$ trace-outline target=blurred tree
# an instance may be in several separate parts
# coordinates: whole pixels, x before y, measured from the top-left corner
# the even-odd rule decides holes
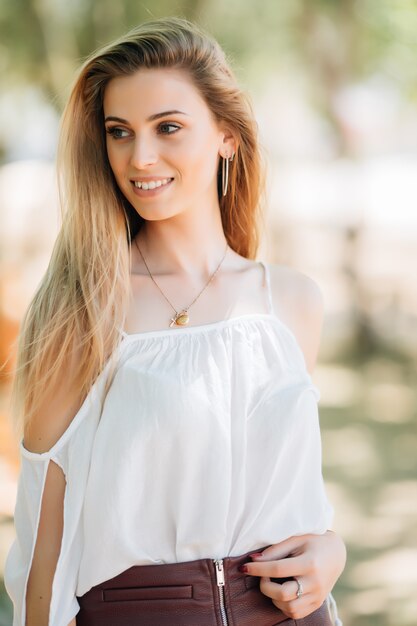
[[[2,0],[0,7],[0,66],[3,70],[1,81],[3,88],[18,83],[29,83],[41,87],[48,100],[60,111],[67,96],[67,90],[76,68],[92,51],[136,24],[151,18],[172,14],[178,14],[197,21],[206,0],[185,0],[178,4],[175,11],[167,0],[159,0],[150,11],[145,4],[130,0],[115,2],[111,0],[75,0],[70,3],[59,0]]]
[[[178,0],[175,5],[167,0],[159,0],[151,5],[137,0],[72,0],[3,0],[0,4],[0,27],[2,84],[20,81],[40,85],[59,110],[66,96],[65,91],[76,67],[93,50],[134,25],[150,18],[173,14],[185,16],[209,28],[232,53],[235,59],[249,69],[252,80],[262,79],[266,71],[295,65],[305,78],[309,91],[325,109],[329,93],[344,81],[372,73],[377,70],[387,74],[412,96],[417,94],[417,78],[414,71],[414,61],[417,48],[417,0],[398,2],[391,0],[282,0],[266,0],[260,5],[247,0],[231,0],[227,3],[205,0]]]

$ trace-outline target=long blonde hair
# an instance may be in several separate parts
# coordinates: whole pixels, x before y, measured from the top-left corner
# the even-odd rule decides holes
[[[237,150],[230,168],[227,196],[221,194],[221,162],[218,171],[218,193],[223,227],[229,246],[245,258],[255,259],[259,244],[266,169],[258,138],[258,128],[248,96],[240,89],[223,51],[219,44],[199,27],[182,17],[167,17],[142,23],[115,41],[93,52],[82,65],[74,81],[68,101],[62,114],[57,159],[57,168],[61,214],[61,225],[47,269],[23,318],[18,339],[15,372],[12,389],[12,412],[14,424],[20,436],[40,405],[46,389],[54,389],[71,354],[76,350],[78,368],[74,375],[74,387],[85,397],[120,341],[130,294],[131,243],[144,222],[118,188],[108,161],[103,120],[103,98],[106,85],[113,77],[129,75],[141,68],[173,68],[186,70],[218,122],[225,122],[237,139]]]

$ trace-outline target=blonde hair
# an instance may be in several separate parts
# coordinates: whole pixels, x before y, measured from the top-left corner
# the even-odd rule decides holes
[[[23,318],[18,339],[15,373],[12,390],[12,411],[14,422],[20,437],[41,403],[45,389],[55,389],[70,354],[77,353],[77,369],[74,375],[74,387],[85,397],[120,341],[130,294],[130,258],[131,242],[139,231],[143,221],[118,188],[107,157],[103,116],[103,97],[107,83],[114,77],[131,74],[141,68],[174,68],[186,71],[218,122],[224,122],[237,140],[235,159],[230,164],[228,189],[226,197],[221,192],[221,158],[218,171],[218,193],[223,227],[229,246],[245,258],[255,258],[259,246],[261,207],[265,186],[265,173],[257,126],[249,99],[239,87],[220,45],[199,27],[181,17],[167,17],[142,23],[115,41],[93,52],[81,66],[62,115],[57,158],[57,168],[62,222],[47,269]]]

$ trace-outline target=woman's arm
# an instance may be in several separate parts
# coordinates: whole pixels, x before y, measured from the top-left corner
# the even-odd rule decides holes
[[[343,571],[346,563],[346,548],[342,538],[333,531],[329,530],[321,535],[310,534],[292,537],[278,544],[273,544],[263,551],[263,557],[253,558],[253,562],[248,564],[248,574],[261,576],[260,588],[263,593],[271,598],[275,605],[292,619],[301,619],[315,610],[322,604]],[[289,267],[270,264],[271,274],[271,287],[275,310],[292,331],[303,353],[307,371],[312,374],[317,360],[324,317],[324,299],[320,287],[308,276]],[[304,592],[300,598],[295,597],[298,586],[296,581],[288,581],[281,585],[270,581],[270,577],[282,578],[295,576],[300,579]]]
[[[41,626],[48,623],[49,619],[53,583],[62,543],[64,520],[64,501],[67,483],[65,475],[61,467],[51,459],[48,466],[41,502],[41,508],[33,556],[29,572],[26,597],[26,615],[25,626]],[[55,388],[49,390],[33,418],[30,426],[24,426],[24,447],[32,453],[42,454],[51,449],[61,437],[80,408],[83,399],[79,393],[74,391],[71,385],[74,378],[75,365],[79,353],[73,353]],[[75,626],[75,617],[69,626]]]
[[[55,463],[51,461],[48,467],[43,497],[36,543],[27,586],[26,603],[26,626],[48,625],[53,581],[61,546],[63,527],[63,514],[65,487],[65,478],[61,468]],[[25,435],[25,444],[30,448],[30,439]]]

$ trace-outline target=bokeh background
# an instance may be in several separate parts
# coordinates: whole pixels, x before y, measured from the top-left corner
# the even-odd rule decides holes
[[[167,15],[187,16],[212,32],[225,48],[242,86],[251,96],[268,162],[268,200],[265,235],[258,258],[295,267],[318,281],[325,299],[326,312],[319,358],[313,377],[321,391],[320,410],[323,450],[323,473],[336,513],[334,529],[342,535],[348,548],[348,563],[333,591],[345,626],[415,626],[417,622],[417,292],[416,283],[417,253],[417,73],[417,2],[413,0],[197,0],[141,2],[134,0],[0,0],[0,359],[11,358],[0,382],[0,579],[14,534],[13,516],[19,467],[18,444],[13,437],[8,405],[14,341],[23,314],[47,264],[59,224],[54,167],[59,118],[76,68],[91,51],[144,20]],[[0,580],[0,626],[12,625],[12,606]]]

